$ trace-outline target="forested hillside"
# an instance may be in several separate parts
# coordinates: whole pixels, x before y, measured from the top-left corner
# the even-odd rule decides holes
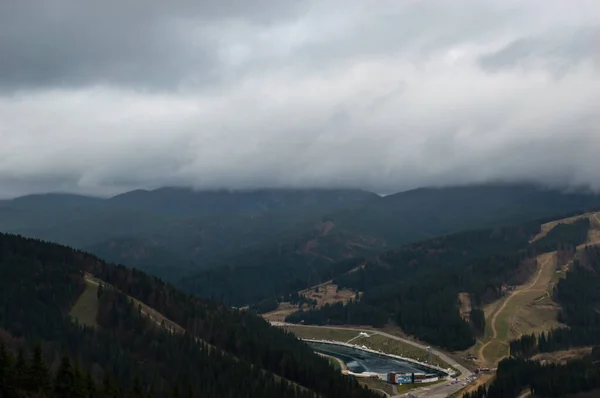
[[[514,225],[529,221],[600,206],[600,195],[578,192],[566,193],[560,190],[548,189],[529,184],[483,184],[479,185],[438,188],[422,188],[387,196],[372,205],[340,211],[330,216],[342,227],[353,230],[358,229],[366,235],[385,240],[391,248],[411,242],[419,241],[454,232],[498,226]]]
[[[535,335],[525,335],[510,343],[510,353],[512,358],[502,361],[499,365],[496,379],[488,388],[482,387],[476,392],[465,395],[465,398],[513,398],[521,395],[522,391],[530,391],[537,397],[562,397],[581,392],[590,391],[600,388],[600,314],[598,310],[600,306],[600,248],[589,246],[578,252],[565,277],[559,280],[554,292],[554,299],[561,305],[560,320],[566,327]],[[590,356],[560,364],[544,364],[528,359],[535,354],[588,346],[594,346]],[[569,226],[563,225],[552,234],[547,235],[551,241],[560,235],[568,240],[577,236],[575,225]],[[570,236],[564,233],[567,231],[574,232]],[[579,222],[580,227],[585,222]]]
[[[365,293],[359,301],[346,304],[327,305],[322,308],[296,312],[285,319],[290,322],[302,322],[312,324],[370,324],[377,327],[383,326],[389,319],[401,327],[405,332],[428,342],[454,350],[466,349],[475,343],[475,338],[485,327],[480,308],[485,304],[501,297],[508,286],[522,284],[536,271],[536,254],[557,250],[573,253],[576,246],[585,242],[588,236],[589,220],[583,219],[569,225],[559,225],[543,238],[530,243],[531,238],[538,233],[545,219],[512,227],[500,227],[470,231],[441,237],[407,246],[384,254],[357,270],[334,277],[334,282],[340,287],[349,287]],[[458,298],[459,292],[467,292],[470,296],[473,309],[469,317],[474,323],[460,316]],[[567,306],[564,317],[573,317]],[[559,284],[559,296],[562,287],[569,278]]]
[[[530,392],[534,397],[553,398],[572,396],[577,393],[590,391],[600,388],[600,347],[596,347],[592,352],[591,356],[559,365],[555,364],[543,365],[537,362],[523,359],[506,359],[499,363],[496,377],[489,387],[481,386],[478,391],[463,396],[463,398],[517,398],[524,392]]]
[[[135,391],[141,384],[144,395],[167,396],[177,392],[191,396],[233,397],[244,396],[268,397],[293,396],[369,397],[373,395],[331,367],[328,361],[313,354],[309,347],[282,331],[272,327],[252,313],[233,310],[221,304],[196,299],[155,278],[138,271],[108,264],[90,255],[61,246],[11,235],[0,234],[0,337],[6,346],[18,353],[19,348],[29,350],[36,344],[40,344],[43,357],[51,369],[56,381],[63,372],[78,380],[93,380],[96,384],[113,378],[115,389]],[[83,277],[86,272],[104,281],[96,296],[94,326],[83,326],[73,321],[68,314],[76,301],[89,286]],[[2,359],[3,386],[15,392],[24,386],[18,374],[25,374],[34,367]],[[141,308],[133,306],[128,297],[136,298],[185,328],[185,333],[170,333],[142,313]],[[73,395],[69,392],[58,396],[91,396],[87,393]],[[73,372],[91,375],[87,377],[71,376]],[[68,370],[67,361],[80,370]],[[57,388],[57,383],[40,388]],[[60,360],[66,356],[73,360]]]
[[[571,266],[565,277],[559,281],[554,293],[555,299],[561,306],[560,319],[568,328],[555,329],[547,333],[542,333],[538,335],[526,335],[517,340],[511,342],[511,355],[516,357],[527,358],[539,352],[547,352],[600,344],[600,247],[587,247],[577,255],[578,257]]]
[[[500,226],[599,205],[600,196],[584,193],[566,193],[530,185],[499,185],[495,184],[444,188],[424,188],[382,197],[361,190],[273,189],[246,191],[194,191],[181,188],[164,188],[151,191],[134,191],[106,199],[57,194],[35,195],[0,202],[0,230],[57,242],[88,251],[110,261],[141,269],[177,284],[189,292],[202,297],[222,299],[229,304],[239,306],[267,300],[276,301],[288,294],[328,280],[341,260],[371,258],[391,248],[441,235],[465,230]]]
[[[331,279],[333,263],[341,258],[372,257],[386,247],[392,247],[457,231],[522,223],[528,220],[570,212],[600,205],[600,197],[589,194],[567,194],[554,190],[546,190],[532,185],[483,185],[476,186],[413,190],[388,196],[364,206],[351,208],[329,214],[324,219],[331,226],[328,235],[320,236],[313,231],[313,239],[293,240],[283,244],[262,246],[254,250],[241,252],[217,264],[209,270],[182,279],[181,287],[200,296],[221,298],[234,305],[243,305],[262,300],[276,301],[290,293]],[[313,244],[315,256],[306,256],[306,245]],[[364,290],[360,282],[346,286]],[[381,274],[382,281],[389,276]]]
[[[218,261],[262,245],[274,245],[303,242],[310,237],[323,215],[336,209],[355,206],[380,199],[377,195],[360,190],[292,189],[278,189],[243,191],[194,191],[182,188],[162,188],[152,191],[134,191],[106,199],[64,194],[33,195],[0,202],[0,231],[15,233],[59,243],[92,252],[108,260],[140,268],[174,281],[185,275],[209,267]]]

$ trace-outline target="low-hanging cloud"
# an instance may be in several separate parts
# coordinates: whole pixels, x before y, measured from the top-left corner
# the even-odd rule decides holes
[[[502,179],[532,180],[550,184],[600,186],[600,74],[598,52],[600,6],[594,1],[561,2],[557,1],[384,1],[374,4],[356,1],[236,1],[174,2],[172,6],[134,7],[131,2],[105,1],[89,5],[73,0],[24,1],[0,4],[0,196],[57,190],[105,195],[133,188],[178,185],[211,188],[290,187],[357,187],[385,192],[426,185],[444,185]]]

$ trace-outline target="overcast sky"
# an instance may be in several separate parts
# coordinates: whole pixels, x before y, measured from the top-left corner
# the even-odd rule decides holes
[[[400,0],[224,0],[143,2],[123,0],[84,1],[78,0],[0,0],[0,196],[49,191],[63,191],[106,195],[130,189],[183,184],[200,188],[297,187],[358,187],[387,193],[419,186],[476,182],[498,179],[528,179],[548,183],[600,186],[600,1],[510,0]]]

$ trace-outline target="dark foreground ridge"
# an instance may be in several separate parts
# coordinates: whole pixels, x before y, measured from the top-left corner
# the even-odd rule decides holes
[[[233,310],[223,305],[194,298],[155,278],[138,271],[105,263],[88,254],[65,247],[12,235],[0,234],[0,338],[10,351],[18,353],[20,348],[30,353],[37,343],[55,381],[51,386],[37,384],[34,388],[59,388],[60,381],[69,378],[74,389],[84,379],[97,384],[104,380],[120,392],[110,396],[118,396],[125,391],[136,391],[141,384],[143,396],[167,396],[177,393],[181,396],[223,397],[311,397],[315,396],[340,397],[372,397],[373,393],[359,386],[355,380],[345,377],[331,367],[328,361],[315,355],[308,346],[282,331],[269,326],[264,320],[250,313]],[[83,326],[74,322],[68,313],[88,286],[84,277],[85,273],[92,274],[105,283],[89,301],[96,304],[91,318],[95,326]],[[0,369],[0,385],[4,396],[23,391],[24,379],[35,367],[20,360],[2,359]],[[128,296],[148,305],[185,329],[184,334],[171,334],[142,314],[141,308],[133,306]],[[87,396],[70,391],[56,396]],[[70,376],[78,372],[86,377]],[[109,388],[101,384],[99,391]]]

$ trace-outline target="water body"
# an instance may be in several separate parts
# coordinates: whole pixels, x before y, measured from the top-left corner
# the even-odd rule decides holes
[[[345,346],[316,342],[306,342],[314,351],[334,357],[343,361],[351,372],[356,373],[372,372],[379,373],[399,372],[408,373],[417,373],[421,372],[439,374],[437,371],[409,362],[407,362],[380,354],[373,353],[359,349]]]

